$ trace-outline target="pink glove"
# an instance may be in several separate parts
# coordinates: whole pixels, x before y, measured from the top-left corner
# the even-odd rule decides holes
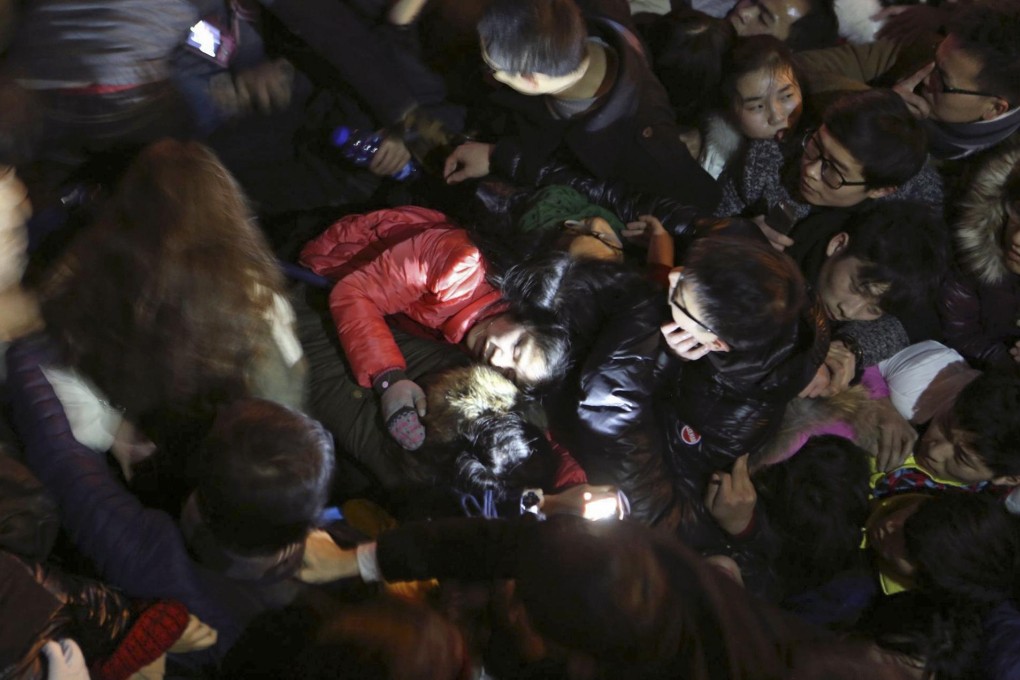
[[[425,429],[419,418],[426,414],[426,397],[422,388],[399,372],[390,371],[375,381],[376,390],[381,389],[381,406],[383,419],[390,434],[406,450],[415,450],[421,447],[425,439]],[[395,382],[392,377],[400,377]]]

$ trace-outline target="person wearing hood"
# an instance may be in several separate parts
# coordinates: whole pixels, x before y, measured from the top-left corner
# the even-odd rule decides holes
[[[1011,143],[987,162],[976,174],[970,190],[962,202],[959,217],[953,229],[957,263],[944,280],[939,303],[939,310],[947,343],[978,368],[1013,367],[1020,359],[1020,224],[1020,143]]]

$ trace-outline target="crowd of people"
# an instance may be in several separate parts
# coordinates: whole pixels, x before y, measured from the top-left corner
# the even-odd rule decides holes
[[[0,530],[0,677],[23,679],[231,678],[528,679],[1020,679],[1020,5],[1014,0],[484,0],[118,0],[0,0]]]

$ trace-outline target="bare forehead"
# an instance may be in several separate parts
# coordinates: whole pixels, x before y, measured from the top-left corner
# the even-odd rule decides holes
[[[550,372],[546,356],[533,333],[525,331],[520,343],[519,354],[515,362],[517,367],[516,372],[519,377],[529,382],[539,382]]]

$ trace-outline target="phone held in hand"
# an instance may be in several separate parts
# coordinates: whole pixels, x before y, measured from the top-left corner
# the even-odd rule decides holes
[[[237,46],[237,41],[232,32],[224,29],[207,19],[202,19],[191,26],[185,45],[195,53],[224,67],[228,65]]]
[[[784,235],[788,235],[798,221],[796,215],[796,205],[788,199],[783,199],[772,205],[769,210],[765,218],[766,224],[776,231]]]
[[[583,513],[584,518],[590,520],[597,520],[613,518],[624,519],[629,515],[629,504],[622,491],[615,491],[607,495],[597,497],[590,492],[585,492],[584,497],[585,503]]]

